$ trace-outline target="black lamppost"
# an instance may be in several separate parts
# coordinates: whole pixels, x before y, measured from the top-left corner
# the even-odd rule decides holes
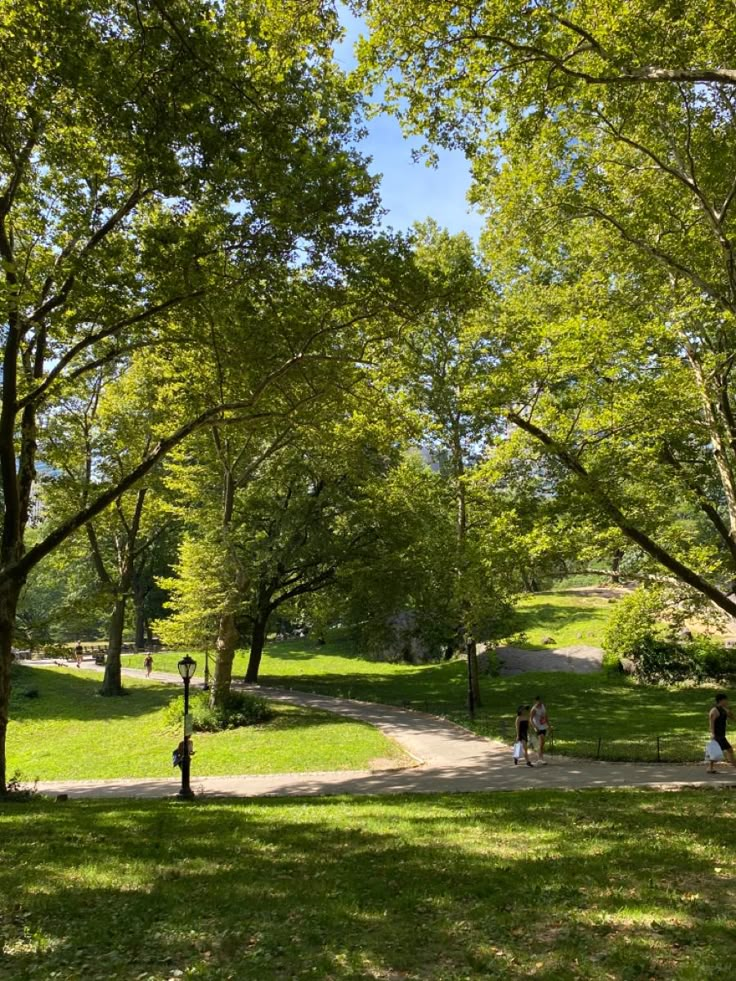
[[[209,650],[207,647],[205,650],[205,659],[204,678],[203,691],[210,691],[210,683],[209,660]]]
[[[190,786],[190,752],[189,739],[191,732],[189,713],[189,686],[196,669],[196,662],[188,654],[178,662],[178,669],[184,683],[184,731],[183,750],[181,758],[181,788],[177,797],[190,799],[194,796]]]

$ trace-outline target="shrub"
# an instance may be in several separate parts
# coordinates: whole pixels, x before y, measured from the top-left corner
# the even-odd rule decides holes
[[[636,665],[637,674],[644,682],[655,683],[671,683],[684,681],[689,679],[702,680],[703,673],[702,664],[694,654],[683,645],[651,636],[640,639],[632,657]]]
[[[695,637],[691,642],[687,644],[686,648],[699,664],[703,675],[708,678],[719,679],[736,676],[736,649],[728,648],[712,638],[701,635]]]
[[[266,700],[245,692],[230,692],[223,706],[210,707],[208,694],[204,692],[196,692],[190,698],[190,711],[194,731],[203,732],[213,732],[259,724],[269,721],[275,714]],[[183,724],[184,703],[183,696],[172,699],[167,708],[165,714],[166,723],[168,728],[180,728]]]
[[[642,645],[661,640],[662,627],[660,625],[665,605],[665,598],[661,589],[656,588],[645,589],[640,587],[632,593],[620,600],[614,607],[608,622],[603,642],[604,650],[604,666],[615,667],[621,659],[637,660],[637,655]]]

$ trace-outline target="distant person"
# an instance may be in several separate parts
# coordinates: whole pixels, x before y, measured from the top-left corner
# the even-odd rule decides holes
[[[144,666],[146,673],[146,677],[149,678],[153,667],[153,658],[151,653],[148,653],[144,659]]]
[[[522,751],[527,766],[533,766],[528,754],[528,736],[530,712],[530,707],[528,706],[519,706],[515,723],[516,731],[516,743],[514,749],[514,764],[517,765]]]
[[[542,695],[535,695],[535,701],[531,710],[530,719],[531,725],[537,736],[539,745],[538,750],[538,761],[539,765],[547,765],[547,761],[544,758],[545,743],[551,727]]]
[[[172,764],[176,767],[182,767],[181,766],[186,754],[190,760],[195,754],[191,737],[186,737],[186,740],[182,740],[174,751],[172,757]]]
[[[81,642],[82,641],[78,641],[74,649],[74,653],[76,660],[77,668],[81,667],[83,656],[83,648]]]
[[[715,703],[709,713],[709,726],[711,737],[718,744],[727,760],[732,766],[736,766],[733,749],[726,735],[728,719],[734,720],[733,711],[729,708],[728,696],[722,692],[715,696]],[[707,772],[712,773],[716,772],[714,760],[709,760],[709,767]]]

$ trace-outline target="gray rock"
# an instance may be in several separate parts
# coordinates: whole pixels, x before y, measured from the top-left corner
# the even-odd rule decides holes
[[[544,645],[551,645],[556,644],[556,640],[552,637],[551,636],[547,636],[542,638],[541,643]]]
[[[624,674],[631,675],[636,675],[636,665],[631,659],[627,658],[619,658],[619,668]]]

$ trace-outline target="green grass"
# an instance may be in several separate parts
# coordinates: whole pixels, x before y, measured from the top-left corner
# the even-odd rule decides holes
[[[43,669],[18,666],[13,671],[14,690],[8,734],[9,770],[19,769],[27,780],[40,780],[170,776],[176,774],[171,764],[171,753],[181,734],[165,727],[164,714],[167,703],[181,691],[173,686],[125,679],[129,694],[121,698],[99,697],[100,678],[74,669]],[[409,762],[397,745],[370,726],[309,709],[274,704],[276,719],[262,726],[195,735],[194,775],[248,774],[369,768],[371,761],[378,758]],[[28,698],[23,695],[25,690],[38,689],[39,698]]]
[[[677,981],[731,977],[736,949],[736,894],[731,886],[736,854],[736,796],[725,792],[533,792],[488,795],[199,802],[191,806],[172,801],[0,804],[0,977],[103,981],[163,981],[174,978],[250,981],[303,978],[402,981],[474,981],[478,979],[673,979]]]
[[[603,672],[581,675],[556,672],[481,679],[483,706],[474,720],[469,720],[465,709],[466,687],[465,663],[459,660],[420,667],[371,661],[356,656],[339,643],[318,647],[307,640],[272,644],[263,658],[261,684],[399,705],[444,715],[482,734],[511,741],[516,706],[530,702],[538,692],[544,695],[555,729],[555,752],[593,758],[599,754],[605,760],[656,760],[657,749],[656,736],[660,736],[660,756],[663,761],[701,760],[707,735],[707,717],[716,687],[672,687],[640,685],[616,673]],[[157,667],[175,663],[179,655],[167,654],[158,657]],[[239,651],[236,660],[236,675],[245,671],[246,655]]]
[[[599,596],[574,593],[560,590],[528,595],[521,599],[517,607],[513,631],[507,642],[517,646],[538,649],[578,645],[602,646],[606,625],[614,604]],[[546,638],[552,638],[554,642],[546,644],[542,642]]]

